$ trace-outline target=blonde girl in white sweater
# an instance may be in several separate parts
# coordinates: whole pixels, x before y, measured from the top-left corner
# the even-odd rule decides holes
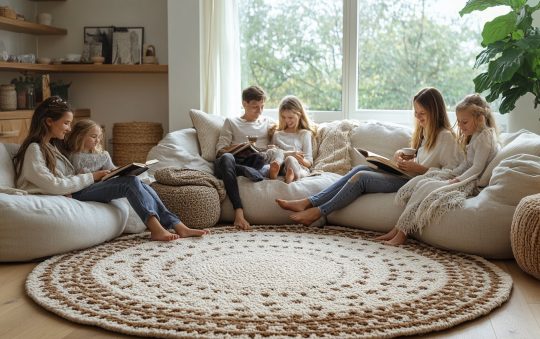
[[[279,124],[272,138],[272,144],[286,151],[284,163],[285,181],[287,183],[300,179],[306,176],[310,173],[309,169],[312,165],[313,161],[312,152],[312,138],[314,131],[308,117],[300,100],[296,97],[291,95],[283,98],[279,106]]]

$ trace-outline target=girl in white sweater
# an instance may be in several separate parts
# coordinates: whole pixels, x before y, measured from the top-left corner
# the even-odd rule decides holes
[[[272,144],[286,151],[284,163],[285,177],[285,182],[288,183],[303,178],[309,174],[309,169],[313,163],[312,150],[312,136],[314,133],[301,101],[295,96],[286,96],[281,101],[279,107],[279,124],[272,138]]]
[[[94,201],[107,203],[114,199],[126,197],[133,208],[149,229],[153,240],[166,241],[174,240],[182,237],[201,236],[209,232],[206,230],[194,230],[187,227],[172,213],[167,210],[153,189],[142,182],[138,177],[132,176],[117,177],[103,182],[99,181],[110,171],[105,169],[87,173],[77,174],[72,164],[57,148],[57,144],[61,142],[70,131],[73,115],[69,105],[59,97],[55,96],[46,99],[34,110],[28,135],[20,147],[14,159],[17,187],[30,193],[69,196],[81,201]],[[176,229],[175,235],[167,230],[172,228]]]

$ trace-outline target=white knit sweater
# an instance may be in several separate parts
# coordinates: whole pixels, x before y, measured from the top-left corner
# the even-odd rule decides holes
[[[36,143],[31,143],[26,151],[20,177],[18,179],[16,184],[18,188],[33,194],[41,194],[60,195],[71,194],[89,186],[95,182],[91,173],[80,174],[76,175],[74,168],[66,157],[64,157],[56,147],[50,146],[56,156],[56,175],[49,170],[46,165],[45,158],[38,144]]]

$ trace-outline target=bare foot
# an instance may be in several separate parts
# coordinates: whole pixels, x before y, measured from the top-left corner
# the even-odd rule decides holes
[[[180,222],[180,223],[175,226],[175,230],[178,236],[182,238],[191,237],[200,237],[204,235],[209,234],[209,230],[205,229],[201,230],[197,229],[192,229]]]
[[[396,246],[401,245],[405,243],[407,239],[407,235],[403,232],[402,231],[398,231],[396,235],[390,240],[389,241],[385,241],[384,244]]]
[[[277,162],[279,161],[275,161],[275,160],[270,163],[270,168],[268,173],[268,177],[271,179],[276,179],[278,175],[280,166],[281,165]]]
[[[243,209],[240,208],[235,210],[235,216],[234,225],[242,230],[249,230],[251,229],[251,225],[250,224],[245,218],[243,213]]]
[[[312,207],[304,211],[301,211],[293,214],[289,216],[290,219],[294,221],[302,224],[306,226],[310,225],[317,220],[322,216],[320,209],[316,207]]]
[[[387,233],[383,235],[376,237],[375,240],[385,241],[394,238],[394,236],[398,233],[398,229],[394,227],[394,228]]]
[[[151,231],[151,239],[155,241],[170,241],[175,240],[180,238],[179,234],[174,234],[163,228],[160,229],[162,230],[157,230]]]
[[[285,178],[285,182],[288,184],[295,180],[294,176],[294,172],[292,168],[290,167],[288,167],[286,171]]]
[[[275,200],[277,203],[281,208],[295,212],[298,212],[306,210],[308,208],[312,207],[311,202],[306,198],[298,200],[289,200],[277,199]]]

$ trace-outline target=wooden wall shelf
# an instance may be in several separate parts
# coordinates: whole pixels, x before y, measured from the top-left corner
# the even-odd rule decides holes
[[[4,17],[0,17],[0,29],[13,32],[21,33],[25,33],[39,35],[66,35],[67,33],[66,29],[29,22],[24,20],[20,20],[12,19]]]
[[[34,64],[18,63],[0,62],[0,71],[7,71],[29,72],[42,73],[168,73],[168,65],[145,64],[139,65],[121,65],[103,64],[99,65],[95,64],[61,64],[57,65],[47,64]]]
[[[31,119],[34,112],[34,110],[16,110],[14,111],[0,111],[0,120],[13,119]],[[73,113],[75,117],[90,117],[91,113],[90,109],[84,108],[80,108],[82,109],[75,109],[74,108]]]

